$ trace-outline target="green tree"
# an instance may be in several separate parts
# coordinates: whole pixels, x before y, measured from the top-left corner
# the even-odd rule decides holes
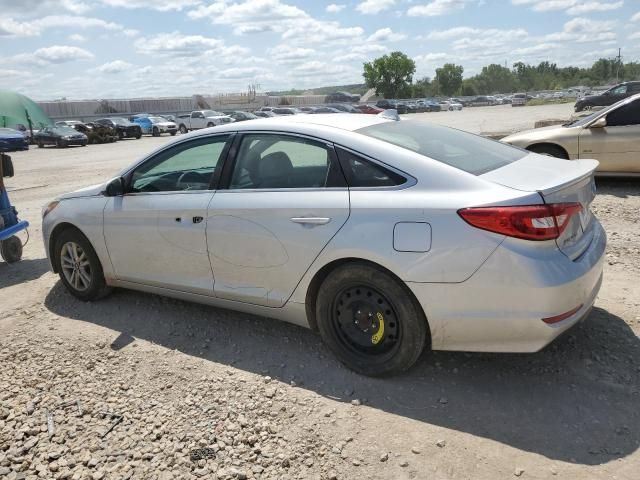
[[[404,96],[411,92],[410,88],[416,68],[414,61],[402,52],[396,51],[378,58],[373,61],[364,64],[364,71],[363,75],[366,83],[369,88],[375,88],[376,94],[381,95],[385,98],[396,98]]]
[[[440,90],[444,95],[450,96],[458,92],[462,85],[463,79],[462,75],[464,70],[462,66],[449,63],[440,68],[436,69],[436,75],[435,79],[437,80]]]
[[[496,64],[492,64],[482,68],[481,73],[475,77],[478,85],[479,93],[484,94],[507,92],[511,92],[515,90],[517,85],[516,79],[511,70],[503,66]]]
[[[421,79],[416,81],[412,86],[412,98],[416,98],[425,97],[432,95],[432,83],[429,77],[424,77]]]

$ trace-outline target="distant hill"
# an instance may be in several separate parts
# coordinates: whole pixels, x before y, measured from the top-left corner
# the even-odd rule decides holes
[[[267,92],[267,95],[275,96],[298,95],[326,95],[338,91],[345,91],[354,94],[364,95],[368,89],[365,84],[350,84],[352,85],[329,86],[310,89],[292,89],[284,91],[273,91]]]

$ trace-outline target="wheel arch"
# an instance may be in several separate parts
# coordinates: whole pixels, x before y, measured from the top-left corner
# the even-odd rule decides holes
[[[49,242],[47,247],[48,249],[51,266],[54,273],[59,273],[57,265],[58,264],[57,259],[58,252],[55,251],[55,245],[58,237],[64,232],[68,230],[75,230],[83,236],[91,243],[88,239],[87,235],[79,228],[75,225],[69,222],[62,222],[56,225],[49,236]]]
[[[362,264],[370,266],[383,271],[396,280],[413,300],[416,306],[422,313],[427,324],[428,337],[426,346],[431,347],[431,331],[429,321],[425,311],[413,292],[399,276],[387,268],[373,261],[356,257],[347,257],[334,260],[326,264],[315,273],[307,288],[305,299],[305,307],[307,319],[310,327],[312,331],[318,332],[318,328],[316,316],[316,302],[319,289],[325,279],[337,268],[347,264]]]
[[[525,149],[536,153],[534,149],[538,147],[550,147],[555,148],[563,152],[566,159],[570,159],[568,151],[562,146],[556,143],[547,141],[548,142],[541,142],[533,143],[527,146]]]

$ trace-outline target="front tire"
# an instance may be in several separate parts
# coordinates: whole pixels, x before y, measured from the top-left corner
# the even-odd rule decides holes
[[[3,241],[0,241],[0,256],[8,263],[14,263],[20,261],[22,257],[23,251],[23,246],[21,241],[17,236],[12,236],[7,239]]]
[[[184,134],[188,133],[188,130],[185,125],[180,125],[179,130],[181,134]]]
[[[429,337],[428,324],[421,307],[404,285],[383,269],[363,263],[350,263],[339,267],[328,275],[320,287],[316,304],[316,316],[321,338],[343,364],[360,374],[374,377],[392,375],[405,371],[415,364],[422,353]]]
[[[153,127],[152,134],[152,136],[156,137],[160,136],[160,133],[158,128],[157,127]]]
[[[69,292],[78,299],[85,301],[94,301],[106,296],[111,290],[106,284],[101,264],[94,250],[89,241],[83,234],[76,230],[69,229],[62,232],[55,241],[56,263],[57,270],[62,281]]]

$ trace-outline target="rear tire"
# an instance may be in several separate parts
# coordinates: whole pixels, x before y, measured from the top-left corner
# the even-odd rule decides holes
[[[188,130],[185,125],[180,125],[179,130],[181,134],[184,134],[188,133]]]
[[[45,146],[43,142],[42,141],[38,141],[37,145],[39,149],[40,148],[44,148]]]
[[[20,261],[22,257],[23,251],[23,246],[21,241],[17,236],[12,236],[7,239],[3,241],[0,241],[0,256],[8,263],[14,263]]]
[[[562,159],[568,160],[569,156],[565,150],[559,146],[547,144],[541,145],[533,145],[527,148],[530,151],[540,154]]]
[[[215,125],[215,124],[211,122],[207,123],[207,126],[208,128],[216,126]]]
[[[316,304],[316,317],[321,338],[343,364],[360,374],[374,377],[392,375],[405,371],[415,364],[422,353],[429,337],[428,324],[421,307],[405,286],[383,269],[363,263],[350,263],[339,267],[329,274],[319,289]]]
[[[160,136],[159,129],[157,127],[153,127],[152,134],[152,136],[156,137]]]
[[[67,229],[61,233],[55,241],[55,256],[56,268],[63,283],[69,292],[78,299],[85,301],[95,301],[109,294],[112,290],[106,284],[101,263],[89,241],[82,233],[74,229]]]

